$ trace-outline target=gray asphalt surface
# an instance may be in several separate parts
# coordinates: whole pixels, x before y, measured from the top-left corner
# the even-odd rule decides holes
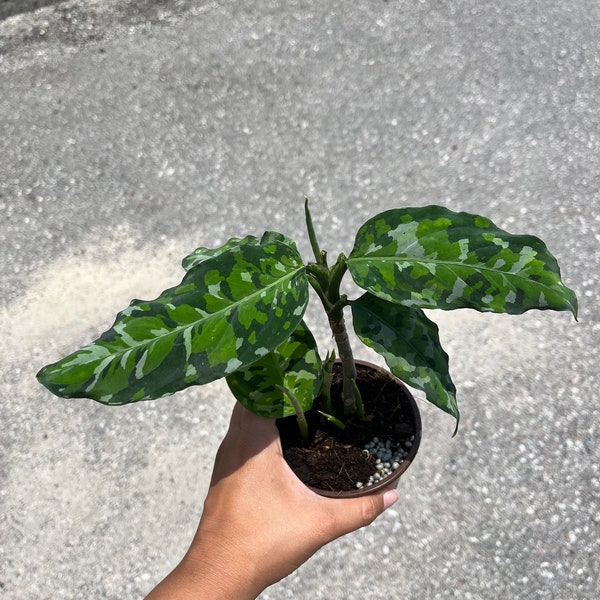
[[[565,283],[577,291],[581,306],[578,324],[565,313],[533,312],[521,317],[481,315],[468,311],[430,315],[439,323],[464,418],[457,438],[450,418],[421,401],[424,435],[419,455],[400,483],[401,501],[368,528],[331,543],[288,579],[266,591],[260,598],[387,599],[597,599],[600,586],[600,472],[598,382],[600,245],[600,4],[586,0],[366,2],[126,2],[90,0],[58,3],[0,21],[0,328],[0,598],[140,598],[177,563],[195,530],[216,449],[227,424],[232,401],[221,381],[159,401],[112,409],[84,400],[56,400],[38,385],[33,375],[43,365],[99,335],[132,297],[152,297],[180,280],[179,259],[198,245],[217,246],[231,236],[276,229],[297,239],[302,250],[309,251],[302,223],[302,195],[311,196],[315,221],[330,253],[350,250],[357,227],[368,217],[391,206],[437,204],[490,216],[501,228],[541,236],[561,263]],[[330,344],[326,330],[316,325],[322,343]]]

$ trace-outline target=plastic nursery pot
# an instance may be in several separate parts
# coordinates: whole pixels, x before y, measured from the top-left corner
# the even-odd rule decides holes
[[[357,482],[344,482],[346,489],[338,490],[327,481],[326,485],[332,489],[313,485],[313,473],[306,474],[314,463],[307,459],[306,465],[302,461],[299,467],[296,458],[290,460],[286,446],[285,434],[280,426],[285,458],[297,475],[310,489],[322,496],[340,498],[351,498],[370,494],[385,488],[397,488],[399,479],[411,464],[417,453],[421,439],[422,428],[420,415],[416,402],[407,387],[396,377],[387,370],[371,363],[356,360],[357,384],[360,390],[365,408],[366,418],[362,420],[356,417],[351,421],[346,423],[346,429],[341,433],[340,450],[349,445],[359,448],[363,454],[365,445],[372,441],[372,436],[378,437],[381,442],[390,441],[389,445],[394,450],[402,450],[404,454],[397,468],[370,485],[364,480],[360,488],[356,487]],[[336,391],[341,387],[341,364],[337,360],[334,369],[334,382],[332,386],[332,395],[335,404]],[[313,423],[322,422],[315,413]],[[332,426],[327,429],[335,435],[337,430]],[[320,457],[314,459],[320,468]],[[328,449],[327,441],[324,449]]]

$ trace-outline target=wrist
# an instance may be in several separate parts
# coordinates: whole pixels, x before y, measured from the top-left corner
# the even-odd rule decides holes
[[[195,600],[248,600],[254,600],[265,588],[258,583],[258,572],[252,560],[251,549],[245,548],[238,548],[217,536],[209,536],[199,532],[178,568],[194,591]]]
[[[252,571],[240,557],[240,553],[231,548],[226,552],[216,544],[212,544],[195,539],[191,547],[177,567],[147,596],[147,600],[255,600],[262,590],[260,586],[253,583]]]

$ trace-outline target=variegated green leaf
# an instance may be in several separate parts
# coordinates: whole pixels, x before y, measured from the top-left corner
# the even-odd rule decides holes
[[[320,392],[322,381],[322,365],[314,338],[305,324],[301,323],[290,337],[274,350],[251,365],[239,370],[228,376],[226,380],[234,396],[247,408],[256,414],[264,417],[277,418],[293,415],[295,412],[290,402],[280,389],[282,387],[291,391],[298,401],[303,412],[307,412]]]
[[[118,314],[114,325],[97,340],[54,364],[47,366],[38,373],[39,381],[57,395],[65,397],[88,397],[107,404],[121,404],[168,395],[190,385],[208,383],[254,362],[282,343],[295,329],[301,320],[308,300],[308,285],[304,267],[296,250],[287,244],[273,241],[260,245],[236,245],[221,253],[205,260],[187,272],[180,285],[165,291],[154,301],[133,300],[128,308]]]
[[[251,245],[263,245],[275,241],[283,243],[296,249],[296,245],[294,241],[281,233],[270,231],[266,231],[260,238],[255,236],[249,235],[243,238],[238,238],[234,237],[227,241],[223,246],[213,249],[202,247],[197,248],[194,252],[184,258],[182,262],[182,266],[186,271],[208,259],[219,255],[235,247]]]
[[[424,391],[428,400],[456,418],[458,423],[459,415],[455,395],[456,389],[450,377],[448,365],[448,356],[441,347],[437,325],[427,318],[422,309],[405,307],[399,304],[391,303],[367,293],[351,303],[354,328],[359,338],[367,345],[384,357],[392,373],[412,387]]]
[[[466,213],[456,213],[438,205],[420,208],[406,208],[390,210],[370,219],[358,230],[353,251],[347,261],[353,279],[362,288],[381,298],[408,306],[448,309],[468,307],[484,312],[519,314],[534,308],[543,309],[568,310],[577,316],[577,300],[574,293],[562,283],[558,264],[541,240],[532,236],[510,234],[498,228],[487,218]]]

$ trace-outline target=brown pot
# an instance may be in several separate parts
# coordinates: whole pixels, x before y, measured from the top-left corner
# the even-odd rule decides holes
[[[392,473],[373,484],[359,489],[355,488],[343,491],[321,489],[307,483],[308,487],[320,495],[328,497],[345,498],[357,497],[370,494],[385,488],[393,488],[397,486],[400,476],[407,470],[417,453],[420,444],[422,428],[420,414],[414,398],[406,386],[396,377],[387,370],[370,363],[362,361],[356,361],[357,369],[357,384],[362,394],[367,414],[373,412],[375,416],[362,422],[373,421],[373,427],[380,420],[385,431],[377,435],[382,439],[391,439],[396,443],[411,439],[412,446],[408,450],[408,454],[403,460],[398,468]],[[378,414],[377,409],[377,403],[385,389],[386,397],[392,385],[394,389],[393,399],[398,404],[394,412],[399,418],[399,422],[395,423],[390,422],[391,417],[384,413]],[[367,397],[361,388],[365,385],[361,379],[365,377],[371,380],[370,386],[380,385],[380,389],[376,393],[374,399],[371,392]],[[290,446],[281,427],[280,428],[284,450],[284,456],[288,459],[286,448]],[[345,442],[351,445],[355,443],[361,447],[365,440],[358,441],[352,438],[353,433],[351,430],[350,439]],[[341,371],[341,364],[337,360],[334,369],[334,373]],[[297,476],[306,483],[311,478],[307,479],[296,470]],[[364,435],[361,431],[357,430],[357,437]],[[357,419],[356,423],[360,428],[361,422]],[[334,393],[336,384],[331,388]],[[293,416],[289,422],[293,422]]]

